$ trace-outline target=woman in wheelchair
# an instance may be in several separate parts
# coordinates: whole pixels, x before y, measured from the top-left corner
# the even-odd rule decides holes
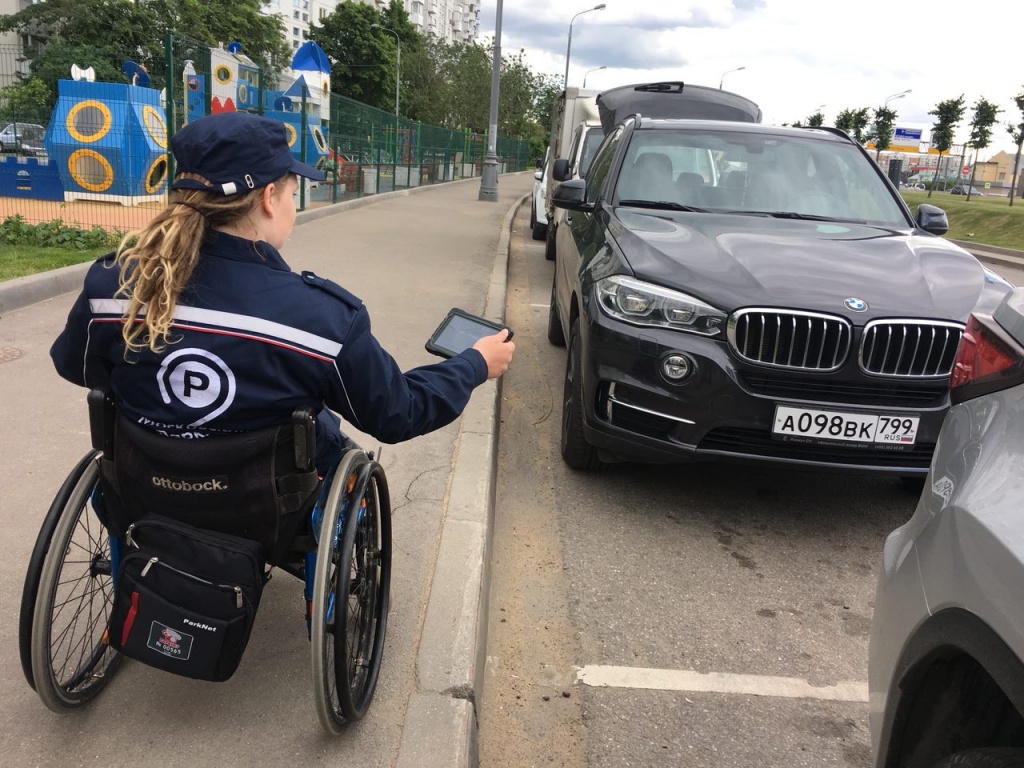
[[[23,596],[20,638],[25,675],[51,710],[83,704],[104,686],[124,654],[181,674],[218,681],[232,675],[249,636],[267,562],[305,579],[318,717],[332,734],[366,711],[375,686],[387,613],[391,539],[386,480],[380,466],[343,436],[336,414],[381,442],[400,442],[440,428],[459,417],[475,387],[507,370],[515,347],[501,330],[455,357],[404,372],[374,338],[367,310],[357,297],[324,277],[291,271],[279,252],[295,224],[298,176],[322,181],[323,173],[292,158],[283,123],[235,111],[201,118],[178,131],[170,141],[177,168],[167,206],[146,226],[94,264],[50,354],[59,375],[89,389],[94,446],[58,492],[34,551]],[[74,561],[64,555],[95,516],[102,532],[88,532],[85,545],[92,553],[80,583],[103,599],[75,648],[92,647],[92,653],[73,655],[58,617],[66,604],[81,605],[82,595],[64,595]]]

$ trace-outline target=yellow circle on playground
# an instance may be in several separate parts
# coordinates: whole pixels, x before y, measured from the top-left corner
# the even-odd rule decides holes
[[[167,176],[168,168],[168,160],[166,154],[160,154],[153,162],[147,172],[145,179],[145,188],[148,194],[155,194],[162,186]]]
[[[114,171],[109,161],[98,152],[90,149],[80,149],[73,152],[68,159],[68,170],[74,181],[84,188],[94,192],[103,192],[111,186],[114,180]]]
[[[112,126],[112,115],[109,107],[102,102],[95,100],[85,100],[74,105],[69,111],[66,121],[66,127],[71,136],[80,142],[87,143],[98,141],[106,135]]]
[[[297,135],[296,129],[291,124],[285,123],[284,124],[288,138],[288,146],[292,147],[296,141]]]
[[[217,66],[214,70],[214,75],[217,81],[221,84],[226,84],[232,81],[232,71],[230,67],[222,64]]]
[[[157,145],[165,149],[167,148],[167,135],[165,122],[159,112],[152,106],[144,104],[142,113],[145,127],[150,136]]]
[[[327,142],[319,126],[312,126],[312,135],[315,143],[319,151],[323,153],[327,151]]]

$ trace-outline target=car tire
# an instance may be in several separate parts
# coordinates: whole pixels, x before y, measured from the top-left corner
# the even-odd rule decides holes
[[[536,209],[535,204],[531,204],[531,210],[530,221],[529,225],[531,230],[535,230],[537,224],[536,215]]]
[[[549,305],[549,314],[547,332],[547,338],[552,345],[558,347],[565,347],[566,343],[563,329],[555,300],[555,286],[553,278],[552,283],[551,297]]]
[[[583,429],[584,413],[582,377],[582,354],[579,327],[580,322],[577,318],[573,321],[569,340],[563,396],[563,408],[561,430],[561,454],[565,463],[574,470],[592,471],[600,468],[602,464],[595,447],[586,442]]]
[[[555,261],[556,252],[555,237],[556,228],[549,223],[546,231],[545,254],[546,261]]]
[[[1000,747],[996,748],[979,748],[956,753],[947,756],[933,765],[933,768],[1024,768],[1024,749]]]
[[[546,224],[534,223],[532,226],[532,238],[535,240],[545,240],[548,228]]]

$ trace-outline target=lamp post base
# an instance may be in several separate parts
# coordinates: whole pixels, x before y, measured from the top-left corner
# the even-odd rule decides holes
[[[498,190],[497,157],[489,155],[484,161],[482,169],[481,182],[478,198],[478,201],[498,202]]]

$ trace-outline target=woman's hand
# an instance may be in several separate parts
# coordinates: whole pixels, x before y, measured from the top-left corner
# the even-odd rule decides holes
[[[472,347],[482,354],[487,365],[488,372],[487,379],[493,379],[502,375],[509,367],[515,348],[514,342],[505,340],[511,333],[504,329],[495,334],[483,337],[476,342]]]

